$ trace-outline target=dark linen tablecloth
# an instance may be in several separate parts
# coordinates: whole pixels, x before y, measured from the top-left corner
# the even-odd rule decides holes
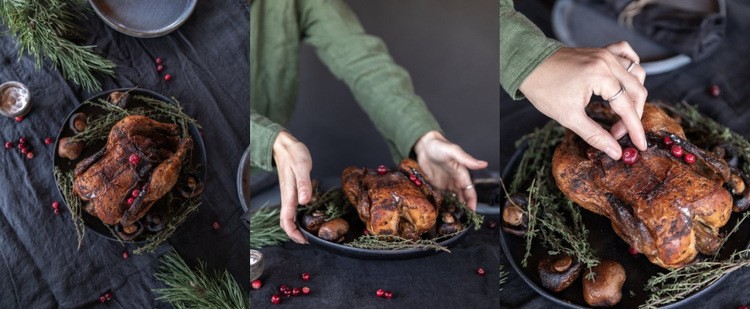
[[[51,202],[63,200],[57,191],[52,172],[53,148],[42,143],[45,136],[55,137],[67,114],[92,94],[63,79],[60,73],[45,65],[41,70],[34,69],[33,58],[19,54],[15,42],[7,33],[0,36],[0,81],[18,80],[30,88],[34,107],[20,124],[10,118],[0,117],[0,140],[17,142],[20,137],[28,138],[36,155],[31,161],[22,157],[18,149],[0,151],[0,308],[162,308],[170,305],[155,300],[156,296],[151,290],[162,285],[153,277],[160,264],[159,257],[172,248],[192,265],[200,258],[212,269],[229,270],[242,287],[249,290],[249,246],[248,231],[240,219],[242,212],[237,195],[235,180],[240,157],[249,141],[249,64],[249,12],[245,1],[199,1],[192,15],[183,26],[166,36],[150,39],[128,37],[111,29],[92,12],[81,25],[87,30],[85,44],[97,45],[97,51],[117,64],[117,76],[102,78],[104,90],[136,86],[176,98],[187,112],[202,124],[207,158],[206,187],[200,209],[184,223],[175,236],[151,254],[133,255],[133,245],[122,245],[87,231],[81,250],[76,249],[76,236],[69,211],[64,206],[59,217],[53,214]],[[167,83],[156,71],[154,61],[156,57],[164,58],[165,72],[173,76]],[[99,296],[109,291],[114,299],[103,304],[99,303]],[[211,227],[215,220],[222,226],[218,231]],[[131,253],[128,259],[121,258],[125,249]]]
[[[649,92],[649,100],[663,100],[669,102],[677,102],[684,100],[691,104],[699,106],[699,110],[746,137],[750,137],[750,86],[750,62],[747,57],[750,46],[747,39],[747,31],[750,27],[750,4],[744,1],[727,0],[727,25],[726,40],[720,50],[703,60],[693,63],[674,71],[646,77],[646,86]],[[527,101],[512,101],[507,94],[501,93],[501,110],[500,115],[501,131],[501,165],[506,165],[515,151],[513,143],[523,135],[549,121]],[[750,303],[750,295],[746,292],[750,287],[750,269],[741,269],[728,276],[702,297],[685,304],[683,308],[736,308],[740,305]],[[538,294],[528,286],[515,272],[511,271],[508,283],[504,285],[501,294],[501,308],[555,308],[559,307]],[[536,0],[518,2],[517,9],[529,17],[550,36],[552,32],[550,26],[550,12],[553,1]],[[709,87],[713,84],[718,85],[722,91],[718,97],[710,96]],[[506,257],[502,256],[502,261],[511,269]]]

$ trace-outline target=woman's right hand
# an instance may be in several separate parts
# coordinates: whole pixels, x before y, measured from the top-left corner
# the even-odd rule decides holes
[[[306,146],[295,138],[287,131],[282,131],[277,137],[273,145],[273,155],[278,174],[281,198],[280,225],[289,237],[294,241],[298,243],[308,243],[297,227],[295,221],[297,210],[297,205],[304,205],[308,203],[312,195],[312,186],[310,178],[310,174],[312,167],[312,158]]]

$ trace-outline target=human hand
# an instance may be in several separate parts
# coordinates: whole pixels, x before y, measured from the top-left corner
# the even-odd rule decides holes
[[[638,65],[639,57],[626,41],[599,48],[561,48],[536,68],[519,87],[521,91],[538,110],[576,133],[590,145],[606,153],[615,160],[620,160],[622,150],[616,140],[628,133],[635,146],[641,150],[645,150],[647,146],[643,127],[640,121],[648,92],[643,85],[645,78],[645,70]],[[608,132],[586,115],[585,108],[593,94],[608,100],[612,110],[622,118]]]
[[[280,225],[289,237],[294,241],[298,243],[307,243],[307,241],[298,229],[295,222],[298,204],[308,204],[312,195],[312,186],[310,178],[310,174],[312,167],[312,158],[306,146],[286,131],[282,131],[275,140],[273,146],[273,156],[278,173],[281,198]]]
[[[440,133],[436,131],[430,131],[421,137],[415,144],[414,149],[420,167],[424,172],[432,184],[441,189],[448,190],[455,192],[459,200],[464,201],[470,209],[475,210],[476,208],[477,197],[476,190],[473,188],[468,169],[476,170],[487,167],[488,163],[485,161],[478,160],[465,152],[457,145],[450,142]]]

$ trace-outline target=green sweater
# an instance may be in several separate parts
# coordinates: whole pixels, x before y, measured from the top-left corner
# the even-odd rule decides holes
[[[250,146],[251,165],[266,170],[273,170],[272,146],[277,136],[291,116],[297,99],[299,46],[301,41],[311,45],[321,60],[335,76],[345,82],[360,105],[386,140],[394,160],[398,162],[409,155],[418,138],[432,130],[440,130],[439,124],[429,112],[421,98],[415,94],[409,74],[401,67],[395,64],[382,40],[366,33],[350,8],[342,0],[254,0],[251,9],[251,140]]]
[[[557,41],[547,38],[542,31],[523,15],[515,11],[512,0],[500,0],[499,29],[499,60],[500,82],[503,88],[516,100],[524,98],[523,94],[517,89],[533,70],[563,45]]]

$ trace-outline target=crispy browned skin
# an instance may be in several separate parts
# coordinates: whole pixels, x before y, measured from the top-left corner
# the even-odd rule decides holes
[[[689,165],[682,160],[671,155],[670,150],[661,144],[661,138],[670,134],[686,141],[684,133],[678,123],[657,107],[647,104],[643,114],[642,123],[649,139],[648,150],[639,152],[640,158],[636,164],[629,166],[620,161],[614,161],[602,152],[595,150],[569,130],[563,141],[557,148],[553,157],[553,172],[557,185],[565,195],[579,205],[591,211],[609,218],[616,233],[631,246],[648,257],[651,262],[665,268],[678,268],[691,263],[698,253],[711,254],[718,250],[721,240],[717,230],[726,224],[732,210],[732,196],[723,186],[728,176],[729,169],[723,161],[697,149],[692,150],[706,159]]]
[[[442,201],[442,196],[440,192],[429,184],[415,161],[406,159],[401,162],[398,171],[390,171],[384,175],[378,175],[376,171],[351,166],[345,169],[342,175],[342,184],[343,190],[351,203],[356,207],[360,218],[366,225],[367,230],[371,233],[377,235],[395,235],[410,239],[419,239],[421,235],[434,226],[438,215],[438,206]],[[416,173],[423,184],[418,187],[408,178],[411,173]]]
[[[105,223],[110,225],[119,223],[125,226],[130,225],[144,216],[154,202],[166,194],[175,184],[179,176],[183,158],[192,147],[193,142],[191,138],[179,138],[177,125],[158,122],[147,117],[135,115],[123,118],[111,129],[106,145],[102,150],[78,163],[75,169],[74,192],[89,203],[86,207],[87,212],[99,218]],[[130,206],[127,201],[134,189],[139,189],[141,193]],[[129,163],[130,154],[137,154],[142,160],[135,166]]]

